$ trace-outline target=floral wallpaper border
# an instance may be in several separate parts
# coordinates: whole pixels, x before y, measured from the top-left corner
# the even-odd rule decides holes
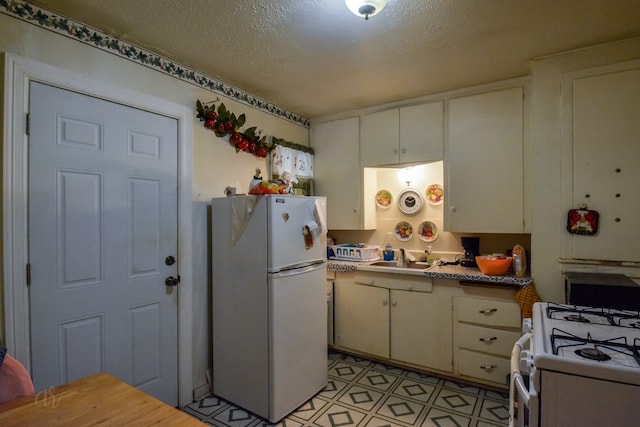
[[[310,124],[309,120],[293,113],[289,112],[266,101],[203,74],[150,51],[141,48],[108,35],[86,25],[20,0],[0,0],[0,12],[59,34],[69,37],[102,50],[108,52],[176,78],[219,94],[257,109],[308,128]]]

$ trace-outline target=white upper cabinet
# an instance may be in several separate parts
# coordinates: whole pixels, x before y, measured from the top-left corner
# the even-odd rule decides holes
[[[524,233],[524,107],[523,86],[499,90],[451,99],[448,104],[448,138],[445,150],[445,230],[453,232],[502,233]]]
[[[563,140],[566,155],[563,159],[564,185],[569,196],[565,201],[567,208],[577,208],[583,203],[600,214],[596,235],[575,235],[566,233],[564,256],[568,258],[602,260],[640,262],[640,229],[636,224],[640,203],[638,195],[640,148],[640,60],[630,64],[618,64],[574,73],[565,77],[562,88],[564,129]]]
[[[375,174],[365,177],[372,172],[359,167],[359,143],[360,121],[358,116],[321,123],[312,126],[312,142],[314,150],[315,194],[327,197],[327,219],[328,227],[333,230],[343,230],[374,229],[376,225],[375,195],[377,183]]]
[[[385,110],[364,115],[361,130],[361,165],[365,167],[396,164],[434,161],[443,160],[443,101],[438,101]]]

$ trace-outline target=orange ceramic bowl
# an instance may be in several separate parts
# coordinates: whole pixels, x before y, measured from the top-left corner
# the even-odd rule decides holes
[[[512,265],[512,257],[501,258],[497,258],[484,256],[476,256],[475,259],[478,266],[482,273],[493,276],[500,276],[504,275],[508,272]]]

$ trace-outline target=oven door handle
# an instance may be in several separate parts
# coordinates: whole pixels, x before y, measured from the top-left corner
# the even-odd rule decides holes
[[[525,346],[531,339],[531,333],[524,333],[516,342],[512,350],[510,364],[510,372],[511,376],[510,385],[509,416],[509,427],[514,427],[517,420],[518,425],[524,426],[524,408],[529,406],[530,395],[525,385],[524,380],[520,371],[520,360],[522,351]],[[517,417],[515,413],[515,409],[516,392],[518,397]]]

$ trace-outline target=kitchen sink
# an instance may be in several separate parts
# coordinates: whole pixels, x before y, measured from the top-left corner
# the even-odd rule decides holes
[[[412,269],[416,269],[423,270],[429,268],[429,265],[425,263],[412,262],[408,263],[407,267],[399,267],[396,261],[376,261],[369,264],[367,266],[381,267],[404,268]]]

